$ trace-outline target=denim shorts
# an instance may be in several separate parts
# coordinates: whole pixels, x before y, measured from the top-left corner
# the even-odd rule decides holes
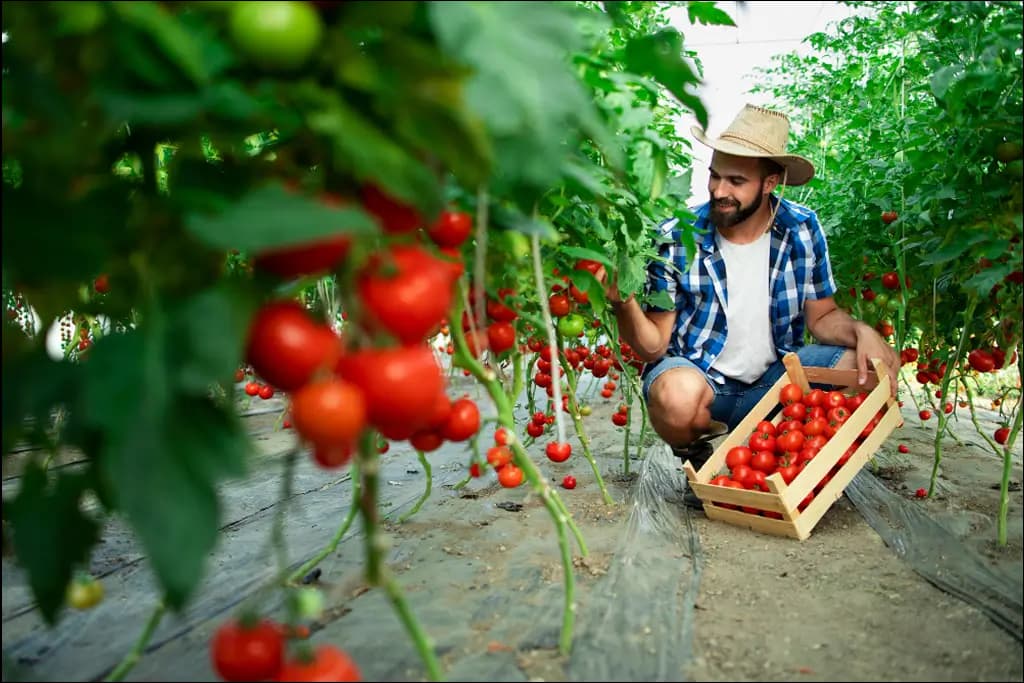
[[[785,366],[780,358],[770,366],[760,378],[751,384],[725,377],[724,384],[718,384],[705,375],[706,380],[715,393],[711,408],[712,418],[728,425],[729,430],[734,429],[739,423],[785,372]],[[803,366],[834,367],[846,351],[845,347],[826,345],[808,345],[798,349],[797,354]],[[666,371],[677,368],[692,368],[702,372],[698,366],[686,358],[674,356],[667,356],[654,363],[646,365],[642,373],[644,401],[648,401],[650,387],[657,378]],[[813,384],[814,387],[829,388],[825,385]]]

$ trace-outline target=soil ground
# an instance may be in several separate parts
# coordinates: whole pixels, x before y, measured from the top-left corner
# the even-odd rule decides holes
[[[558,539],[546,507],[529,488],[503,489],[492,472],[457,489],[466,474],[467,450],[455,443],[431,454],[433,493],[418,512],[399,524],[424,490],[424,469],[406,444],[395,444],[382,459],[381,513],[387,517],[388,565],[405,592],[413,613],[433,642],[447,680],[808,680],[1021,681],[1024,675],[1020,627],[1022,556],[1021,445],[1016,444],[1011,472],[1007,546],[995,543],[1002,463],[980,439],[966,414],[953,424],[956,438],[945,439],[936,496],[923,500],[912,495],[932,475],[934,422],[921,424],[910,404],[903,409],[907,424],[894,433],[859,477],[874,477],[899,505],[935,521],[949,533],[940,543],[923,536],[913,549],[933,559],[932,576],[953,573],[954,561],[972,557],[1010,588],[1005,602],[1017,624],[1007,629],[973,604],[969,588],[958,597],[939,588],[912,561],[913,532],[892,548],[847,495],[836,501],[806,541],[770,536],[713,520],[680,505],[685,480],[678,463],[656,438],[637,450],[634,433],[628,474],[623,469],[623,432],[608,419],[618,403],[596,399],[585,425],[612,503],[607,505],[577,440],[567,463],[549,463],[539,443],[529,450],[554,487],[569,472],[579,480],[576,490],[557,489],[588,544],[585,558],[569,536],[575,570],[575,636],[571,654],[558,654],[564,591]],[[271,578],[276,568],[268,540],[279,500],[281,462],[295,440],[293,432],[275,430],[276,412],[246,418],[255,443],[250,477],[222,485],[223,531],[199,591],[183,612],[166,616],[128,680],[214,680],[207,646],[213,631]],[[21,571],[9,556],[3,560],[3,644],[6,680],[97,680],[105,676],[131,648],[158,599],[152,576],[130,529],[114,519],[94,555],[92,570],[105,582],[106,600],[89,612],[65,612],[56,628],[46,628],[35,611]],[[326,611],[312,626],[312,641],[337,643],[355,657],[365,680],[425,680],[425,669],[385,593],[363,582],[363,531],[357,522],[320,566]],[[286,510],[288,555],[297,567],[330,540],[350,507],[352,489],[348,471],[324,472],[303,453]],[[17,459],[4,457],[4,498],[17,490]],[[283,615],[277,592],[263,604],[270,615]],[[994,430],[995,414],[982,410],[985,429]],[[908,444],[910,454],[897,454],[898,443]]]

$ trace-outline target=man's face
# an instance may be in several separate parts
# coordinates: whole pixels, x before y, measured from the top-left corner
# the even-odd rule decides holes
[[[763,204],[766,193],[759,162],[755,158],[738,157],[715,152],[710,167],[709,192],[711,204],[710,219],[713,225],[719,229],[732,227],[742,222],[754,214]]]

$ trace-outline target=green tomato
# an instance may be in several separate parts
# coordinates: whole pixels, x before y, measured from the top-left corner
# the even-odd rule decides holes
[[[323,616],[324,606],[324,600],[322,592],[318,589],[309,587],[303,587],[296,590],[294,596],[296,611],[301,619],[308,619],[315,620],[319,619]]]
[[[584,318],[578,314],[573,313],[561,318],[558,323],[558,330],[561,335],[566,338],[575,338],[583,331],[585,324]]]
[[[588,416],[592,414],[592,410],[591,406],[587,405],[580,406],[580,414],[583,416]]]
[[[75,609],[84,610],[89,609],[100,603],[104,596],[104,588],[100,581],[91,576],[81,576],[73,579],[67,588],[66,598],[69,605]]]
[[[307,2],[285,1],[240,2],[231,10],[230,23],[230,36],[240,52],[255,64],[267,70],[278,71],[294,70],[306,63],[320,43],[323,32],[323,23],[316,9]]]
[[[532,249],[529,238],[524,234],[520,232],[512,230],[508,230],[503,233],[508,251],[512,254],[516,261],[522,261],[531,257]]]
[[[876,296],[873,302],[879,310],[885,310],[889,302],[889,295],[883,292],[879,292]]]
[[[887,305],[888,312],[895,313],[899,311],[901,304],[900,298],[896,297],[892,297],[889,301]]]

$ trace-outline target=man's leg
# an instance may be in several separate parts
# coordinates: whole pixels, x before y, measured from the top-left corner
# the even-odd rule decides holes
[[[677,367],[665,371],[654,380],[649,390],[648,405],[651,424],[660,437],[672,446],[681,447],[692,443],[700,436],[708,432],[711,421],[710,407],[714,397],[714,392],[707,382],[702,372],[695,368]]]

